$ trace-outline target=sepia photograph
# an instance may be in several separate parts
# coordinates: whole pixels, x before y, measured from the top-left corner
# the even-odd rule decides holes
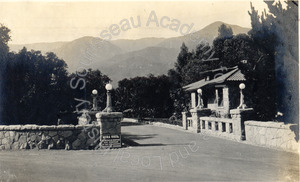
[[[127,1],[123,0],[0,0],[0,182],[117,182],[134,181],[149,182],[230,181],[300,182],[299,163],[299,19],[298,0],[146,0]]]

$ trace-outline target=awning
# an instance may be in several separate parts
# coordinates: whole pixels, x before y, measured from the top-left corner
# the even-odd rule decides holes
[[[198,88],[204,86],[206,83],[205,79],[202,79],[202,80],[192,83],[183,87],[183,89],[185,89]]]
[[[214,79],[212,80],[205,81],[205,79],[203,79],[197,82],[192,83],[183,87],[186,91],[193,91],[204,86],[209,85],[215,84],[222,83],[226,81],[246,81],[245,77],[244,76],[238,68],[235,68],[235,69]]]

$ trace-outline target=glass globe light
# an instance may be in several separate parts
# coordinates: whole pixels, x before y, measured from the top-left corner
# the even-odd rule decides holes
[[[93,91],[92,89],[92,94],[95,95],[99,94],[98,93],[98,92],[95,88]]]
[[[105,87],[107,91],[111,91],[113,87],[112,86],[109,82],[108,85],[107,83]]]
[[[197,93],[200,94],[202,94],[202,89],[197,89]]]
[[[239,86],[239,87],[241,90],[245,89],[245,84],[243,83],[242,82]]]

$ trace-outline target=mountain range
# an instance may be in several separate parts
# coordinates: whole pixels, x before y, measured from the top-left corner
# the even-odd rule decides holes
[[[74,72],[81,67],[86,67],[80,62],[86,62],[88,56],[92,64],[86,68],[98,69],[105,74],[106,74],[113,80],[113,84],[116,85],[118,81],[124,78],[130,78],[138,76],[145,76],[151,73],[155,75],[166,74],[169,69],[173,68],[182,44],[184,42],[190,50],[195,49],[200,42],[204,40],[211,44],[218,35],[218,27],[222,24],[224,24],[231,27],[234,34],[247,33],[250,29],[217,21],[209,25],[198,31],[186,35],[169,38],[145,38],[134,40],[123,39],[108,41],[104,41],[103,45],[99,46],[95,43],[97,39],[100,40],[99,38],[88,36],[83,37],[70,41],[47,43],[19,44],[9,44],[10,50],[16,52],[25,47],[29,50],[39,50],[43,53],[49,52],[53,52],[60,58],[65,60],[68,66],[68,70],[70,73]]]

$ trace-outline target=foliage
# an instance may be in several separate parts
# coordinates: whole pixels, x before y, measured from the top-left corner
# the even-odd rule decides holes
[[[295,123],[299,123],[299,87],[298,82],[299,74],[298,49],[299,51],[298,42],[298,1],[286,1],[286,7],[283,7],[280,1],[275,3],[272,1],[264,1],[268,5],[269,13],[264,12],[261,16],[254,16],[253,30],[252,35],[259,38],[267,34],[263,31],[269,30],[269,35],[273,36],[276,41],[272,44],[266,44],[273,48],[272,52],[274,56],[276,73],[277,97],[277,110],[283,113],[283,118],[279,119],[286,122]]]
[[[0,124],[2,120],[2,118],[4,105],[3,101],[4,103],[3,97],[4,99],[4,92],[3,94],[4,88],[4,80],[3,78],[5,74],[6,61],[8,52],[9,51],[8,42],[10,39],[10,35],[9,37],[10,30],[6,27],[1,24],[0,25]]]
[[[298,8],[295,2],[288,1],[286,10],[283,8],[281,2],[274,3],[274,1],[264,1],[268,4],[269,13],[265,12],[260,16],[253,6],[251,4],[251,12],[249,12],[251,19],[252,28],[249,34],[260,52],[260,59],[254,64],[252,64],[252,68],[244,72],[248,80],[253,81],[254,84],[253,89],[253,102],[256,104],[254,109],[258,112],[262,119],[267,120],[273,119],[277,111],[283,112],[285,116],[285,121],[289,121],[288,116],[293,117],[298,115],[298,102],[294,102],[298,99],[298,85],[295,86],[295,77],[298,77],[298,42],[297,44],[298,36]]]
[[[84,77],[85,85],[84,89],[80,89],[81,85],[70,91],[71,93],[69,94],[73,97],[70,100],[70,104],[69,104],[74,112],[76,109],[76,105],[80,104],[79,103],[79,102],[74,100],[74,98],[86,100],[91,102],[92,100],[92,90],[96,89],[98,92],[97,102],[98,108],[99,110],[103,110],[105,108],[106,104],[106,92],[105,85],[111,81],[109,77],[101,72],[101,71],[97,69],[98,70],[87,69],[89,70],[80,72],[80,75],[85,75]],[[68,77],[70,77],[69,81],[72,81],[74,78],[73,83],[76,83],[81,77],[78,76],[78,74],[73,73]],[[83,109],[91,109],[92,105],[86,105],[77,109]]]
[[[68,87],[67,82],[68,77],[67,76],[66,65],[64,61],[56,57],[56,55],[52,53],[48,53],[45,57],[38,51],[27,51],[25,47],[18,53],[9,53],[8,60],[6,61],[6,65],[4,79],[5,80],[4,87],[4,104],[2,121],[6,124],[25,124],[29,123],[42,124],[56,124],[57,120],[57,114],[60,110],[64,110],[68,107],[67,103],[66,91]]]
[[[224,24],[222,24],[218,29],[218,37],[221,38],[232,38],[233,36],[233,32],[231,27],[228,27]]]
[[[170,97],[170,92],[169,92],[171,84],[168,77],[164,75],[156,77],[152,75],[147,76],[149,77],[137,77],[129,79],[124,79],[119,81],[119,85],[115,92],[115,99],[116,97],[115,105],[118,111],[125,111],[125,113],[131,113],[131,116],[140,118],[147,117],[170,117],[172,114],[173,108],[172,104],[174,103]]]
[[[5,60],[6,57],[9,50],[9,48],[7,44],[10,39],[9,32],[10,34],[10,29],[9,29],[3,25],[1,23],[0,25],[0,60]]]

